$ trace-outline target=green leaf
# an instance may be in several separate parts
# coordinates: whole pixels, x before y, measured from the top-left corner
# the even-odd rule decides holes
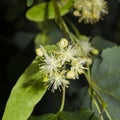
[[[111,116],[112,120],[118,120],[119,117],[120,119],[120,47],[116,47],[118,46],[112,48],[104,49],[101,55],[101,59],[96,59],[92,67],[92,72],[91,72],[93,83],[94,81],[94,88],[98,94],[107,105],[107,107],[106,109],[109,115]]]
[[[48,52],[56,51],[60,49],[59,48],[57,45],[46,45],[45,48]]]
[[[33,4],[33,0],[27,0],[27,6],[29,7]]]
[[[98,119],[92,111],[88,110],[81,110],[83,111],[75,112],[70,112],[64,111],[59,113],[58,116],[60,120],[98,120]]]
[[[42,3],[34,6],[27,11],[26,16],[28,19],[36,22],[41,22],[48,19],[52,19],[55,18],[55,13],[54,8],[52,2],[44,2],[46,3]],[[61,16],[62,16],[68,13],[73,3],[73,0],[67,0],[65,4],[64,2],[64,5],[60,5],[59,7],[60,13],[61,11]]]
[[[44,76],[44,72],[43,74],[38,68],[39,60],[37,57],[35,59],[25,71],[21,76],[16,84],[13,88],[10,96],[8,100],[2,120],[27,120],[28,116],[29,117],[33,110],[35,105],[41,100],[46,91],[46,88],[43,83]]]
[[[72,104],[75,110],[78,110],[91,108],[91,99],[88,92],[88,87],[85,87],[81,88],[82,89],[76,91],[74,97],[72,97]]]
[[[32,116],[27,120],[98,120],[98,119],[92,111],[85,109],[87,110],[84,110],[76,112],[69,112],[65,111],[59,112],[56,114],[46,114],[38,117],[34,117]]]
[[[30,116],[28,120],[53,120],[54,119],[56,115],[54,114],[44,114],[46,115],[42,115],[38,117],[32,116]]]
[[[110,47],[116,46],[116,44],[104,39],[105,38],[99,37],[101,36],[97,36],[92,39],[92,43],[96,49],[97,48],[99,51],[103,51],[102,50],[107,48]]]

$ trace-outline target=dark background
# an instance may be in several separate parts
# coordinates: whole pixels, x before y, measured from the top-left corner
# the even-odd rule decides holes
[[[36,34],[40,32],[41,31],[37,28],[36,23],[30,21],[26,19],[25,14],[28,8],[26,5],[26,0],[0,0],[0,118],[2,117],[6,102],[10,94],[10,92],[12,88],[21,74],[22,74],[25,69],[31,62],[34,58],[35,57],[34,46],[34,38]],[[104,17],[104,21],[100,21],[96,24],[92,25],[86,25],[82,23],[78,24],[76,18],[75,18],[70,14],[66,15],[78,26],[78,28],[82,34],[93,36],[99,35],[106,39],[119,45],[120,43],[120,4],[119,0],[108,0],[109,14]],[[55,103],[54,101],[54,108],[51,108],[52,100],[60,98],[60,96],[59,92],[56,92],[55,95],[54,95],[48,91],[41,102],[37,106],[34,111],[33,114],[37,114],[36,115],[48,112],[55,112],[58,108],[59,100]],[[72,95],[70,93],[67,100],[69,101],[69,100]],[[69,105],[67,105],[66,109],[71,109]],[[39,106],[43,106],[43,108],[39,110]],[[84,81],[82,85],[85,85]]]

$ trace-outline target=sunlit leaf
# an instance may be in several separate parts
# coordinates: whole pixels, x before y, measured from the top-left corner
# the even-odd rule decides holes
[[[118,120],[119,117],[120,119],[120,47],[112,47],[114,48],[110,48],[103,50],[103,51],[101,55],[101,59],[96,59],[93,65],[92,70],[92,78],[94,82],[94,88],[102,99],[107,105],[107,107],[106,109],[109,115],[111,116],[112,120]]]
[[[21,76],[18,81],[14,87],[11,92],[11,94],[8,100],[2,120],[27,120],[28,116],[29,117],[33,110],[35,105],[39,102],[45,93],[46,92],[46,88],[43,83],[44,75],[38,68],[39,61],[37,57],[35,59],[25,71]]]
[[[28,19],[33,21],[40,22],[48,19],[52,19],[55,18],[55,12],[52,2],[45,2],[34,6],[27,11],[26,16]],[[73,3],[73,0],[67,0],[64,4],[59,6],[60,11],[62,16],[68,13]]]

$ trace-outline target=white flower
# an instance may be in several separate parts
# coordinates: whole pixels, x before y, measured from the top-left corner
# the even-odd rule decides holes
[[[43,54],[44,55],[48,54],[47,53],[46,49],[41,45],[40,46],[39,50],[40,48],[40,50]]]
[[[46,74],[45,78],[43,79],[43,83],[44,81],[47,86],[48,84],[48,89],[51,89],[52,93],[53,92],[58,89],[61,90],[61,88],[63,88],[68,87],[69,81],[66,79],[78,79],[80,74],[84,73],[84,72],[87,68],[88,67],[84,65],[88,65],[91,63],[91,59],[87,58],[86,59],[84,54],[81,53],[83,52],[88,55],[92,48],[90,43],[86,40],[82,40],[75,44],[71,43],[69,43],[67,39],[63,38],[62,38],[58,44],[57,45],[59,46],[56,46],[60,48],[56,50],[52,49],[52,51],[49,51],[46,47],[46,49],[42,46],[40,46],[40,48],[36,50],[37,55],[40,57],[40,70],[43,70]],[[66,66],[69,66],[69,68],[66,68]]]
[[[68,40],[66,38],[62,38],[58,43],[58,45],[60,48],[61,49],[62,49],[68,46]]]
[[[85,23],[92,23],[92,24],[98,21],[103,15],[108,13],[107,8],[107,2],[104,0],[76,0],[74,4],[74,6],[75,10],[73,14],[75,15],[73,16],[77,16],[80,17],[79,20],[79,22],[83,21],[84,19]]]
[[[64,71],[60,73],[56,72],[51,76],[49,78],[47,83],[45,84],[48,84],[48,89],[52,88],[51,89],[51,90],[53,93],[56,89],[57,90],[58,87],[60,91],[61,89],[61,87],[68,87],[69,81],[68,82],[65,78],[64,72],[65,73]]]
[[[87,62],[87,59],[83,58],[77,58],[76,60],[72,61],[71,66],[72,64],[71,69],[71,71],[74,71],[74,77],[78,79],[79,78],[79,74],[85,73],[84,72],[84,70],[88,68],[84,67],[84,66]]]
[[[44,55],[45,57],[41,66],[40,65],[40,69],[44,70],[45,71],[49,74],[51,74],[49,75],[53,74],[53,72],[58,71],[59,67],[61,66],[57,58],[52,54],[49,55],[47,54]]]
[[[70,45],[69,44],[66,48],[62,49],[60,49],[59,53],[58,51],[59,56],[59,60],[60,59],[62,64],[64,64],[66,61],[69,62],[72,60],[79,54],[77,49],[76,46]]]
[[[87,40],[80,40],[78,43],[78,45],[83,53],[85,54],[85,56],[89,55],[90,52],[94,49],[91,45],[91,43]]]

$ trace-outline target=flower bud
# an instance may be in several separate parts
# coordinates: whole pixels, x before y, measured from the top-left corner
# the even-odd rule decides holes
[[[80,16],[80,12],[77,10],[76,9],[73,13],[73,15],[79,17]]]
[[[39,48],[37,49],[36,50],[36,54],[41,57],[42,55],[43,57],[43,53],[41,49]]]
[[[94,55],[98,55],[99,53],[99,51],[98,50],[94,48],[92,51],[92,52]]]
[[[66,77],[69,79],[75,79],[75,76],[74,71],[70,70],[69,72],[68,70]]]
[[[68,40],[66,38],[62,38],[58,44],[60,48],[64,48],[68,46]]]
[[[43,80],[43,82],[48,82],[48,77],[45,77]]]

